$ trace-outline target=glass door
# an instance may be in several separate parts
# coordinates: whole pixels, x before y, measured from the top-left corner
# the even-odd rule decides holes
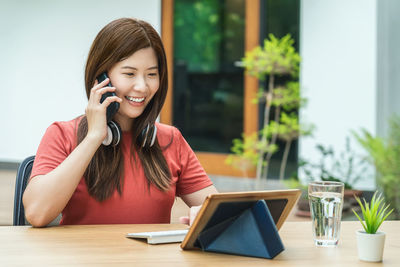
[[[236,64],[242,59],[246,50],[258,45],[258,19],[259,9],[257,9],[258,0],[173,0],[163,2],[163,20],[162,33],[170,68],[170,91],[165,105],[161,114],[161,122],[172,124],[178,128],[195,152],[206,171],[212,174],[241,176],[240,172],[223,163],[228,154],[234,138],[240,138],[243,132],[253,132],[257,130],[258,108],[251,100],[257,92],[258,82],[245,75],[243,69]],[[256,26],[249,30],[252,24],[248,22],[251,18]],[[249,11],[254,13],[249,17]]]
[[[180,0],[174,0],[174,42],[173,115],[173,125],[179,128],[193,149],[198,152],[229,153],[233,138],[239,138],[243,130],[243,68],[238,67],[235,62],[240,61],[244,54],[244,1],[238,0],[208,0],[204,1]]]

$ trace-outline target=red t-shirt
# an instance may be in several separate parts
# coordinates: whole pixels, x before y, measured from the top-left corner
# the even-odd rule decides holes
[[[161,147],[167,146],[172,141],[172,142],[163,152],[172,176],[172,182],[170,190],[166,192],[162,192],[153,185],[148,185],[139,159],[137,165],[130,160],[132,156],[130,148],[132,140],[129,132],[123,132],[122,142],[121,142],[124,159],[124,176],[121,196],[116,189],[111,197],[101,203],[89,195],[83,176],[71,198],[62,212],[62,218],[59,224],[101,224],[170,223],[171,209],[176,196],[181,196],[195,192],[212,184],[191,148],[177,129],[173,127],[157,123],[157,138]],[[65,122],[55,122],[48,128],[40,143],[35,159],[31,175],[31,179],[38,175],[44,175],[56,168],[73,151],[77,144],[76,135],[78,119]]]

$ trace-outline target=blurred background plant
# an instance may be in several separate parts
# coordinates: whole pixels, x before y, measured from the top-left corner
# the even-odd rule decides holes
[[[350,137],[346,137],[345,148],[344,150],[337,154],[332,147],[328,147],[318,143],[315,147],[319,155],[319,162],[313,162],[303,159],[299,159],[299,165],[298,172],[294,172],[289,179],[285,181],[285,185],[289,188],[298,188],[302,190],[301,200],[298,203],[298,215],[303,216],[309,216],[308,189],[308,183],[314,181],[332,181],[343,182],[345,187],[343,211],[346,212],[353,206],[357,204],[356,200],[353,196],[361,196],[363,191],[355,190],[355,186],[367,178],[366,176],[368,172],[369,165],[365,158],[355,152],[352,146]],[[301,173],[301,180],[299,177],[299,173]]]
[[[256,133],[252,134],[253,135],[246,136],[242,133],[242,139],[234,139],[232,144],[231,150],[234,154],[228,156],[225,162],[227,164],[233,166],[238,169],[242,171],[243,176],[247,178],[249,177],[248,170],[252,169],[258,162],[257,145],[258,138]]]
[[[388,138],[383,138],[373,135],[365,129],[361,129],[361,133],[352,132],[358,141],[368,153],[368,157],[370,161],[374,166],[376,170],[376,183],[377,185],[383,193],[385,200],[394,208],[393,217],[396,219],[400,219],[400,116],[396,115],[390,119],[390,126]]]
[[[345,150],[342,151],[337,155],[332,147],[328,147],[321,144],[316,145],[316,148],[320,156],[319,158],[319,162],[315,163],[309,162],[303,159],[299,169],[303,174],[305,182],[316,181],[334,181],[343,182],[346,189],[350,190],[354,188],[355,185],[365,178],[369,166],[364,157],[356,154],[351,144],[350,137],[346,137]]]
[[[233,145],[231,148],[232,154],[228,156],[226,163],[245,172],[249,169],[256,168],[256,179],[267,178],[269,163],[273,154],[278,151],[277,139],[280,139],[285,142],[279,175],[280,180],[285,177],[285,171],[289,152],[292,142],[302,136],[311,134],[312,130],[312,126],[299,125],[298,114],[298,109],[305,104],[306,100],[300,96],[299,82],[291,80],[281,85],[274,84],[277,76],[289,76],[293,79],[297,79],[299,70],[300,57],[293,46],[294,41],[289,33],[280,39],[271,34],[268,39],[264,40],[264,47],[259,46],[252,50],[247,52],[243,59],[242,64],[248,74],[257,78],[262,82],[266,82],[268,86],[260,87],[257,98],[252,101],[256,104],[260,103],[264,105],[264,120],[260,131],[249,135],[242,134],[242,138],[233,140]]]

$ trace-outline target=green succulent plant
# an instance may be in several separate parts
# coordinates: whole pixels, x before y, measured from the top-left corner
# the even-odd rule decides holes
[[[375,234],[381,225],[388,217],[394,210],[387,211],[390,205],[385,203],[383,198],[381,194],[377,197],[377,192],[375,192],[372,198],[370,203],[366,202],[364,197],[364,205],[361,201],[359,197],[355,197],[361,208],[364,220],[361,219],[354,209],[352,210],[361,223],[366,233],[371,234]]]

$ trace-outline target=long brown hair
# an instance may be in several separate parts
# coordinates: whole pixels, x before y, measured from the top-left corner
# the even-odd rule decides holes
[[[87,97],[89,98],[91,89],[97,76],[108,71],[118,62],[127,58],[140,49],[152,47],[157,56],[160,85],[158,90],[141,115],[135,119],[131,131],[133,140],[131,150],[135,164],[134,150],[136,151],[142,165],[147,181],[163,191],[169,190],[171,178],[170,171],[157,139],[152,147],[141,147],[138,141],[141,131],[149,124],[154,124],[157,117],[160,112],[166,97],[168,84],[167,63],[164,48],[160,37],[153,27],[146,22],[130,18],[122,18],[113,21],[104,27],[97,35],[90,49],[85,70],[85,85]],[[89,194],[100,201],[107,199],[116,189],[121,195],[124,172],[122,151],[120,144],[114,147],[101,145],[96,152],[89,164],[84,174]],[[78,144],[87,136],[88,127],[87,120],[84,116],[79,124],[77,134]]]

